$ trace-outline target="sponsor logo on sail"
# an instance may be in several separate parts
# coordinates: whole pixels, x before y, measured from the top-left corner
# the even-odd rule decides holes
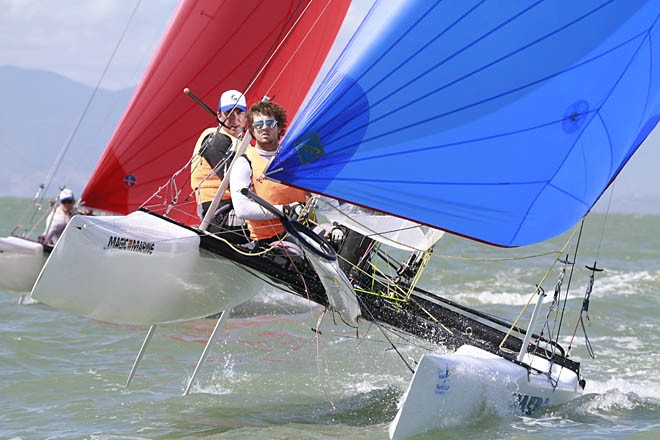
[[[325,154],[321,140],[317,132],[313,132],[295,144],[295,148],[298,154],[301,165],[305,165],[315,161]]]
[[[147,254],[152,254],[154,250],[155,243],[138,240],[130,238],[114,236],[110,236],[107,244],[105,249],[114,249],[123,250],[140,253]]]

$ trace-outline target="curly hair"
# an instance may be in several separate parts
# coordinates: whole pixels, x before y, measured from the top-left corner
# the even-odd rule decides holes
[[[279,133],[280,139],[286,131],[287,125],[287,118],[286,111],[282,106],[270,101],[261,101],[251,106],[248,112],[248,121],[250,133],[254,136],[253,122],[254,120],[254,113],[259,113],[263,115],[273,117],[278,123],[280,129]]]

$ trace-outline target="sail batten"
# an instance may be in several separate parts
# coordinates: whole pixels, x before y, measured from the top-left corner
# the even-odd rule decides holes
[[[659,51],[652,38],[657,33],[660,5],[652,1],[620,1],[575,2],[559,0],[534,2],[430,2],[377,3],[338,61],[291,126],[268,173],[272,179],[498,246],[519,246],[546,240],[569,229],[590,210],[656,124],[660,110],[660,79],[656,76]]]

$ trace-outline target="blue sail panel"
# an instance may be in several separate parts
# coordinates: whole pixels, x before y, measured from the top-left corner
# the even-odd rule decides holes
[[[658,70],[658,25],[660,2],[635,0],[591,1],[451,1],[378,1],[312,97],[289,127],[280,152],[267,173],[274,179],[496,245],[519,246],[542,241],[566,231],[589,211],[659,120],[660,111],[660,88]]]

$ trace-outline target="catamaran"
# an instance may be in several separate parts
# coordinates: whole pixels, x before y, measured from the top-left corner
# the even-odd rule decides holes
[[[196,42],[216,14],[196,14],[197,2],[183,2],[172,24],[179,32],[168,34],[97,169],[125,206],[104,207],[117,213],[142,206],[143,210],[122,217],[73,220],[47,262],[31,294],[39,300],[96,319],[147,324],[184,320],[227,310],[270,284],[328,307],[350,326],[366,320],[457,350],[450,354],[427,353],[421,358],[389,432],[391,439],[402,439],[447,426],[457,415],[481,404],[479,386],[496,378],[504,384],[511,406],[528,415],[545,406],[565,403],[581,395],[586,385],[579,364],[558,341],[570,292],[563,280],[578,264],[579,233],[562,247],[529,295],[536,304],[525,329],[519,318],[501,319],[468,307],[417,286],[436,242],[444,232],[500,247],[523,247],[548,240],[578,226],[656,125],[660,111],[657,40],[660,6],[654,1],[538,2],[429,2],[420,0],[376,2],[302,108],[285,93],[257,86],[270,66],[248,66],[250,83],[220,79],[210,87],[195,87],[196,78],[217,73],[169,57],[198,48],[176,38],[188,20]],[[187,86],[202,89],[204,101],[223,88],[245,89],[249,103],[267,94],[296,114],[265,176],[333,200],[367,208],[367,213],[347,214],[339,207],[321,236],[279,213],[281,219],[304,255],[296,253],[253,255],[200,227],[186,223],[185,167],[149,201],[139,186],[152,181],[150,172],[138,170],[190,150],[194,134],[169,132],[168,127],[196,118],[193,104],[186,104],[179,91]],[[82,265],[90,280],[109,279],[115,284],[106,291],[69,292],[58,268],[74,263]],[[348,4],[344,2],[317,2],[304,9],[318,7],[308,23],[322,23],[331,9],[336,30]],[[274,79],[302,63],[310,84],[316,71],[292,50],[272,73]],[[278,38],[255,41],[241,35],[243,51],[278,47]],[[592,277],[573,325],[583,321],[598,264],[588,263]],[[543,304],[548,276],[560,264],[549,309]],[[295,44],[283,37],[283,47],[303,47],[314,33],[309,27]],[[227,49],[240,28],[228,27],[219,51]],[[399,245],[409,253],[397,260],[381,247]],[[93,184],[83,195],[89,204],[104,185]],[[266,13],[273,23],[267,4],[245,10]],[[289,35],[279,27],[269,35]],[[315,44],[331,41],[332,31]],[[165,66],[174,76],[162,74],[158,67]],[[274,208],[246,192],[270,211]],[[414,231],[412,238],[402,238],[403,231]]]

